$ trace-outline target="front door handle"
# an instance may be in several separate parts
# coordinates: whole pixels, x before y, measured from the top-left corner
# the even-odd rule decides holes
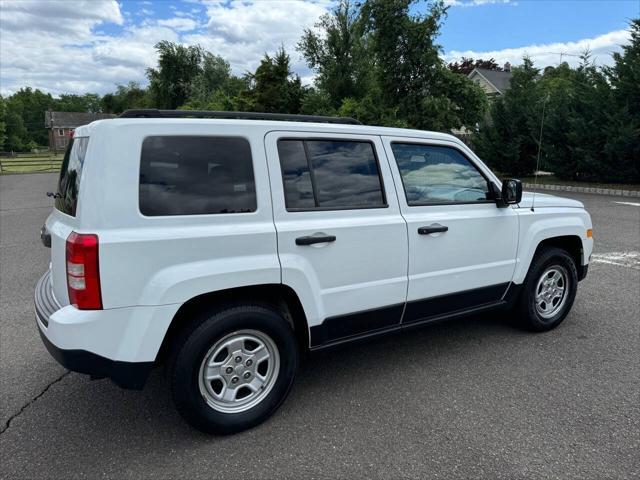
[[[336,236],[332,235],[325,235],[321,236],[305,236],[296,238],[295,241],[296,245],[302,246],[311,245],[319,243],[327,243],[336,241]]]
[[[421,235],[426,235],[434,233],[440,233],[447,232],[449,227],[438,224],[434,224],[427,226],[418,228],[418,233]]]

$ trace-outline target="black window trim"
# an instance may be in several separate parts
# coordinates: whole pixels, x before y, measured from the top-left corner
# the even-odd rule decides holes
[[[294,136],[284,136],[276,138],[276,150],[280,141],[301,141],[303,144],[308,166],[313,190],[315,207],[311,208],[297,207],[287,207],[285,180],[283,166],[278,151],[278,160],[280,167],[281,178],[283,187],[283,195],[285,208],[287,212],[296,213],[300,212],[357,210],[380,209],[389,208],[384,181],[374,140],[369,139],[343,138],[336,137]],[[382,204],[369,206],[322,207],[318,206],[317,191],[310,155],[307,144],[308,141],[325,141],[344,142],[367,143],[371,145],[378,172],[378,177],[382,195]]]
[[[77,218],[77,209],[80,196],[80,189],[82,182],[79,182],[75,200],[75,204],[70,213],[64,209],[64,205],[59,204],[66,200],[68,183],[65,187],[65,192],[60,191],[61,183],[62,168],[65,166],[64,157],[61,166],[60,175],[56,184],[56,192],[62,195],[62,197],[56,198],[54,204],[54,208],[59,212],[71,218]],[[69,139],[69,140],[65,145],[65,158],[68,153],[70,157],[73,146],[77,145],[78,141],[86,140],[87,144],[85,147],[85,155],[82,161],[82,167],[81,171],[84,170],[84,164],[89,146],[90,136],[88,135],[84,135],[82,136],[75,136]],[[68,168],[68,161],[66,166]]]
[[[200,218],[198,217],[210,218],[213,216],[221,216],[226,217],[230,215],[254,215],[258,213],[260,208],[259,201],[258,188],[256,183],[255,166],[253,151],[249,137],[241,135],[205,135],[185,133],[183,134],[149,134],[142,137],[140,144],[137,178],[137,206],[138,214],[147,219],[180,218]],[[246,212],[210,213],[186,214],[164,215],[146,215],[141,211],[140,204],[140,173],[142,166],[142,148],[146,138],[159,137],[193,137],[216,138],[241,138],[248,142],[251,158],[251,162],[256,198],[256,206],[253,210]]]
[[[452,205],[464,205],[487,204],[495,204],[495,200],[483,200],[459,202],[432,202],[426,203],[422,202],[409,204],[405,182],[397,162],[393,148],[394,143],[395,144],[438,147],[442,147],[454,149],[459,153],[477,170],[487,183],[488,188],[491,181],[487,176],[466,153],[453,143],[449,144],[442,144],[427,142],[394,140],[390,142],[392,156],[398,170],[398,171],[403,188],[405,204],[410,208],[415,207],[443,206]]]

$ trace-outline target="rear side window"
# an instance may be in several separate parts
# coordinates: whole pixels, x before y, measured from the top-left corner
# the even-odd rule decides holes
[[[89,138],[90,137],[76,137],[69,142],[62,164],[58,185],[58,194],[55,200],[55,206],[58,210],[71,216],[76,216],[77,205],[82,174]]]
[[[152,136],[145,139],[142,146],[139,191],[139,204],[141,213],[147,216],[212,214],[253,212],[257,208],[254,176],[250,146],[247,139],[232,137],[181,136]]]
[[[278,141],[278,149],[283,177],[286,207],[290,210],[375,208],[386,206],[378,164],[372,143],[362,141],[340,140],[310,140],[284,139]]]

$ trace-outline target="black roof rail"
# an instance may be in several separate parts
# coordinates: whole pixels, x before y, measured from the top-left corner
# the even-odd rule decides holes
[[[338,117],[307,115],[300,115],[276,113],[240,112],[214,111],[190,110],[170,110],[148,109],[129,109],[120,114],[119,118],[206,118],[229,119],[262,120],[325,123],[339,124],[362,125],[361,121],[348,117]]]

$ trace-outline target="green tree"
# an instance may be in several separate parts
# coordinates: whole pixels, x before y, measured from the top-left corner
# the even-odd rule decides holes
[[[363,7],[363,13],[371,40],[378,87],[381,93],[380,100],[385,104],[387,113],[395,109],[409,126],[422,129],[439,130],[448,130],[474,124],[482,119],[486,106],[486,97],[480,88],[464,76],[456,76],[448,70],[439,55],[440,47],[435,41],[447,10],[442,1],[438,0],[430,4],[425,14],[413,14],[409,11],[415,0],[367,0]]]
[[[52,96],[39,90],[27,87],[21,89],[6,99],[7,119],[7,135],[15,150],[19,150],[14,146],[20,144],[23,149],[29,142],[33,142],[39,145],[48,145],[48,134],[44,124],[45,118],[45,111],[54,107],[55,101]],[[19,126],[15,119],[16,114],[20,119]]]
[[[248,74],[246,77],[251,89],[240,94],[236,101],[239,110],[279,113],[290,113],[295,114],[300,112],[304,91],[302,87],[300,77],[291,71],[289,54],[281,47],[272,58],[267,53],[261,61],[260,65],[253,74]]]
[[[191,95],[188,101],[180,108],[189,109],[220,110],[229,111],[237,109],[233,99],[238,96],[241,92],[248,89],[248,80],[232,75],[230,65],[224,58],[205,51],[203,54],[202,69],[194,80],[191,86]]]
[[[545,126],[543,130],[542,153],[543,167],[554,172],[558,177],[575,180],[585,180],[606,181],[608,166],[604,151],[609,138],[605,132],[611,110],[611,88],[602,72],[592,64],[588,52],[582,56],[581,63],[577,69],[571,69],[566,63],[553,70],[547,70],[540,83],[540,89],[546,103]]]
[[[23,117],[17,112],[9,109],[6,116],[6,134],[5,147],[7,151],[23,151],[31,140],[30,141],[29,133],[24,124]]]
[[[139,84],[135,82],[130,82],[126,85],[118,85],[115,92],[106,94],[102,97],[101,104],[102,111],[109,113],[120,113],[128,109],[145,108],[150,106],[150,102],[148,90],[141,88]]]
[[[630,182],[640,182],[640,18],[635,18],[630,23],[631,43],[622,47],[622,53],[613,53],[614,66],[605,68],[604,72],[612,88],[611,103],[613,110],[610,116],[606,131],[608,141],[605,149],[605,153],[609,159],[607,171],[609,175],[614,174],[619,181]]]
[[[307,87],[304,91],[300,113],[310,115],[320,115],[333,116],[337,115],[337,110],[333,107],[331,99],[327,92],[314,87]]]
[[[452,62],[447,65],[450,71],[464,75],[468,75],[476,68],[480,68],[490,70],[501,71],[504,69],[495,62],[494,58],[490,58],[489,60],[468,58],[469,57],[462,57],[461,61]]]
[[[5,149],[6,133],[6,110],[5,101],[2,95],[0,95],[0,151],[3,151]]]
[[[368,55],[362,19],[357,8],[349,0],[342,0],[334,10],[332,14],[324,14],[316,25],[316,29],[306,29],[297,47],[305,59],[308,66],[316,72],[317,76],[315,81],[316,85],[326,96],[334,108],[339,108],[345,98],[360,98],[366,95],[370,86],[372,69],[371,60]],[[319,29],[323,34],[315,32]]]
[[[538,143],[542,110],[542,105],[539,85],[536,80],[540,71],[534,67],[531,59],[525,58],[522,66],[514,68],[509,90],[493,102],[489,119],[485,119],[480,128],[480,132],[474,142],[478,154],[490,165],[502,173],[520,176],[531,174],[535,169],[537,161]]]
[[[579,75],[565,62],[556,68],[546,68],[540,83],[540,89],[545,109],[545,116],[542,135],[541,169],[553,171],[559,178],[574,178],[578,168],[574,145],[570,141],[571,133],[568,127],[572,122],[578,102],[576,84]]]
[[[206,98],[211,94],[219,90],[224,90],[231,76],[231,71],[230,64],[223,58],[206,51],[203,51],[202,64],[200,71],[193,81],[191,89],[193,98],[194,95],[201,98]]]
[[[175,109],[183,105],[190,96],[193,82],[203,70],[201,64],[203,53],[201,46],[185,46],[166,41],[161,41],[154,46],[159,54],[158,69],[148,68],[146,73],[150,83],[149,89],[153,106],[166,109]]]
[[[97,94],[88,93],[83,95],[69,94],[61,94],[58,99],[55,99],[54,104],[54,110],[68,112],[86,112],[97,113],[102,111],[102,105],[100,96]]]

